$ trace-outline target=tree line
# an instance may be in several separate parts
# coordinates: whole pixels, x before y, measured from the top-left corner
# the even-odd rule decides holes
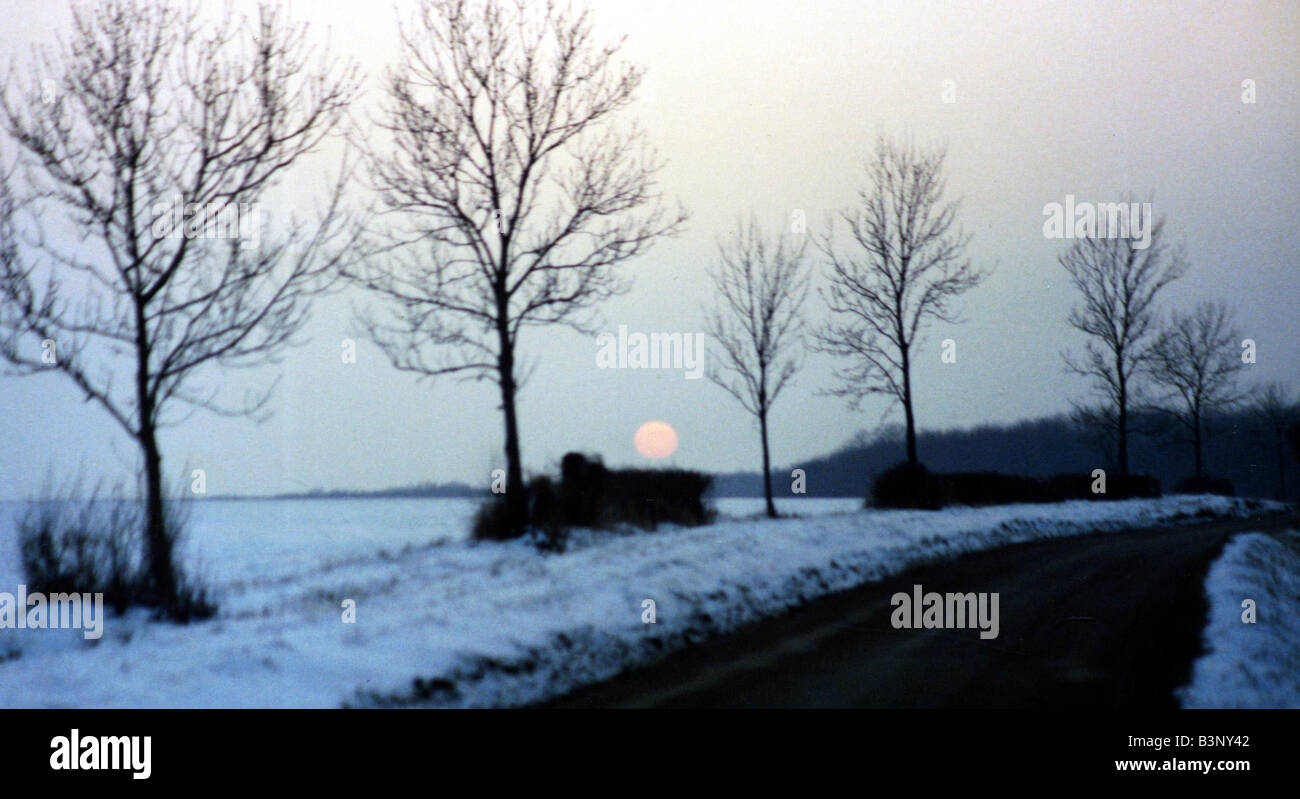
[[[1111,475],[1118,472],[1113,436],[1101,437],[1096,429],[1082,425],[1067,412],[1050,416],[1002,424],[980,424],[968,428],[924,429],[917,434],[921,461],[938,473],[992,472],[1040,478],[1101,468]],[[1295,501],[1300,489],[1300,451],[1258,411],[1253,402],[1232,410],[1210,414],[1205,418],[1205,462],[1214,464],[1213,475],[1229,481],[1238,495]],[[783,493],[814,497],[851,497],[860,500],[870,491],[873,479],[897,465],[904,445],[904,429],[900,422],[860,432],[826,455],[774,465],[773,477]],[[1134,471],[1154,477],[1165,487],[1176,487],[1191,475],[1190,449],[1176,422],[1162,411],[1144,410],[1133,413],[1129,457]],[[715,474],[714,492],[718,496],[762,497],[764,484],[758,470]],[[801,469],[805,479],[797,484],[792,472]]]

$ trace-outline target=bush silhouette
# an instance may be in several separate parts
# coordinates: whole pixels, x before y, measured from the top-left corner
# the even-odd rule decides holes
[[[1160,481],[1146,475],[1114,476],[1108,480],[1106,493],[1092,492],[1093,479],[1090,474],[1060,474],[1045,478],[993,472],[932,473],[922,465],[903,462],[881,473],[874,482],[868,506],[877,508],[932,510],[955,504],[972,506],[1052,502],[1081,499],[1098,501],[1160,496]]]
[[[1226,496],[1235,496],[1233,483],[1226,478],[1204,477],[1189,477],[1176,484],[1174,491],[1180,494],[1212,494]]]
[[[570,451],[561,459],[559,483],[546,474],[534,477],[527,485],[528,531],[537,536],[539,547],[562,552],[567,539],[567,530],[574,527],[605,528],[626,524],[652,530],[665,523],[693,526],[711,522],[717,515],[704,499],[713,477],[696,471],[677,469],[638,469],[610,470],[597,458]],[[507,503],[495,497],[480,507],[475,516],[472,534],[476,540],[503,540],[520,536],[518,526],[512,524]]]
[[[937,510],[945,504],[942,486],[923,464],[902,462],[881,473],[872,484],[869,506],[884,509],[914,509]]]
[[[22,566],[29,591],[47,594],[64,593],[102,594],[105,603],[120,613],[133,606],[162,607],[141,554],[140,540],[148,517],[142,500],[101,498],[96,488],[88,498],[78,498],[77,492],[68,487],[58,497],[30,502],[16,520]],[[217,609],[208,589],[179,570],[171,619],[183,622],[211,617]],[[188,521],[183,503],[168,502],[164,509],[173,547],[179,542]]]

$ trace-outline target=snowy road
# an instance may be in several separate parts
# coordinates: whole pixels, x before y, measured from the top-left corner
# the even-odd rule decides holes
[[[1207,568],[1233,533],[1295,526],[1295,516],[1266,519],[1222,521],[1181,528],[1159,527],[1122,536],[1102,535],[1029,542],[967,555],[945,563],[924,566],[820,600],[788,614],[751,625],[708,646],[682,652],[657,665],[555,701],[558,706],[695,707],[1176,707],[1175,689],[1187,682],[1207,618],[1203,586]],[[997,639],[983,641],[975,629],[895,629],[891,623],[891,597],[918,584],[934,592],[997,592],[1000,596],[1000,629]]]

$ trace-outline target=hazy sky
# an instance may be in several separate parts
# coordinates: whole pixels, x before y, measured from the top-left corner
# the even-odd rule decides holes
[[[974,237],[968,254],[996,272],[962,301],[966,324],[930,328],[914,375],[920,429],[961,427],[1061,412],[1086,384],[1062,371],[1061,350],[1082,343],[1063,323],[1074,298],[1055,259],[1067,243],[1043,237],[1043,207],[1073,194],[1080,201],[1110,201],[1123,191],[1150,193],[1193,266],[1164,296],[1165,307],[1185,307],[1204,297],[1229,300],[1244,334],[1258,341],[1258,363],[1245,370],[1247,381],[1282,379],[1300,390],[1298,263],[1300,248],[1300,54],[1300,12],[1294,4],[1153,3],[675,2],[593,2],[602,37],[627,35],[624,56],[648,69],[643,93],[633,112],[667,162],[660,187],[693,214],[686,232],[627,266],[635,288],[601,307],[607,330],[700,333],[717,238],[750,209],[771,229],[787,225],[797,209],[818,229],[828,214],[853,202],[875,135],[910,132],[921,142],[948,142],[948,195],[963,198],[960,222]],[[271,419],[261,425],[200,414],[163,433],[164,468],[174,482],[202,467],[211,493],[263,493],[313,488],[369,488],[427,480],[483,483],[502,460],[497,388],[488,382],[422,381],[394,369],[353,324],[350,306],[366,298],[346,291],[317,304],[302,346],[264,370],[229,373],[233,388],[283,376]],[[687,380],[681,371],[598,370],[596,339],[553,327],[527,330],[521,348],[538,365],[520,400],[525,468],[545,469],[569,449],[598,452],[615,465],[638,461],[632,434],[644,420],[663,419],[677,429],[681,447],[666,463],[712,470],[754,469],[759,457],[757,430],[738,404],[707,380]],[[39,490],[47,471],[132,474],[138,459],[132,444],[97,406],[82,401],[66,377],[0,378],[0,496],[24,496]],[[816,355],[771,417],[774,461],[783,465],[832,451],[856,430],[880,426],[886,401],[870,400],[857,412],[818,392],[832,386],[829,361]],[[366,106],[375,99],[380,71],[395,51],[395,11],[381,2],[299,1],[291,10],[368,73]],[[0,53],[5,62],[65,26],[66,9],[50,0],[4,0]],[[328,159],[306,165],[285,200],[309,212]],[[957,341],[957,363],[940,363],[939,341]],[[340,341],[357,339],[357,363],[342,363]],[[1242,81],[1255,81],[1256,103],[1242,103]],[[807,305],[814,322],[824,313],[816,296]],[[944,86],[955,86],[956,102],[943,103]]]

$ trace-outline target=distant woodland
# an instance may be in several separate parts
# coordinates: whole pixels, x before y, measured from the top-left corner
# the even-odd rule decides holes
[[[1115,469],[1115,457],[1096,434],[1062,415],[1001,426],[989,425],[967,429],[919,432],[917,444],[921,460],[935,472],[991,471],[1040,477],[1069,472],[1088,472],[1095,468]],[[1239,496],[1280,497],[1277,440],[1246,411],[1214,415],[1205,438],[1206,473],[1231,480]],[[861,433],[837,451],[822,457],[773,469],[779,496],[790,497],[791,471],[797,467],[805,471],[807,497],[864,496],[872,478],[899,461],[903,437],[902,426],[889,426],[871,434]],[[1188,445],[1173,421],[1159,414],[1137,415],[1135,425],[1137,432],[1130,444],[1130,471],[1154,475],[1167,493],[1192,473]],[[758,472],[736,472],[717,475],[714,488],[717,496],[762,496],[762,481]],[[1285,499],[1300,497],[1300,469],[1289,449],[1283,453]]]

